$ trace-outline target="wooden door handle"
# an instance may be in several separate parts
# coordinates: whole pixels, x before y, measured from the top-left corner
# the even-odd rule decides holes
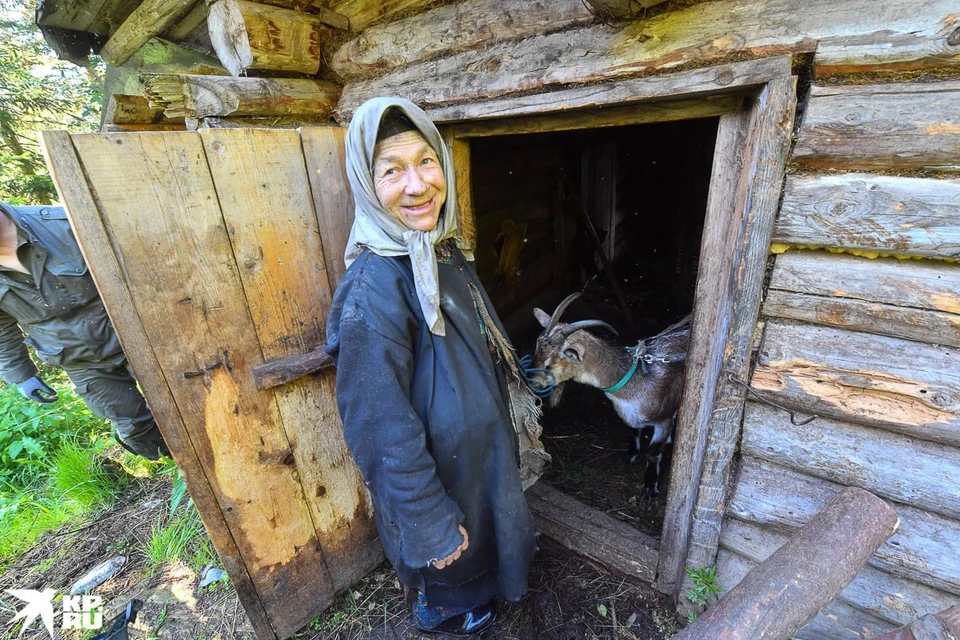
[[[263,364],[253,368],[252,374],[256,387],[262,390],[275,387],[327,368],[335,366],[332,357],[323,351],[323,347],[317,347],[313,351],[303,354],[284,357]]]

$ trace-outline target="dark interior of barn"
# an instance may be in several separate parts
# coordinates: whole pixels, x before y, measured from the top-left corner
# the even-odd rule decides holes
[[[692,311],[718,118],[558,132],[476,138],[471,141],[472,196],[477,227],[476,267],[519,353],[530,353],[541,328],[532,314],[535,306],[551,313],[560,301],[575,290],[584,293],[564,314],[564,321],[592,318],[604,320],[619,330],[618,342],[625,346],[655,334]],[[651,504],[641,499],[644,465],[627,463],[631,430],[619,418],[601,390],[567,382],[560,403],[553,409],[544,401],[544,443],[554,459],[542,481],[653,536],[660,537],[669,476],[669,462],[664,469],[660,493]]]

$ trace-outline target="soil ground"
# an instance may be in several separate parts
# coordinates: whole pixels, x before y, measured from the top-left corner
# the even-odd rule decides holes
[[[0,592],[9,605],[21,603],[3,593],[7,588],[34,589],[53,588],[62,593],[91,568],[119,554],[129,558],[120,572],[91,593],[104,597],[104,622],[108,622],[134,597],[146,602],[135,623],[128,628],[132,640],[253,640],[254,635],[232,586],[224,581],[198,590],[199,576],[187,565],[178,562],[152,572],[140,550],[149,538],[151,529],[169,510],[171,487],[168,477],[133,482],[118,502],[89,524],[48,534],[0,576]],[[639,580],[622,575],[572,553],[549,539],[541,538],[541,549],[531,569],[529,594],[519,603],[503,604],[496,624],[482,636],[489,640],[565,640],[603,638],[654,640],[668,637],[677,629],[666,597]],[[438,637],[421,634],[411,627],[400,589],[392,571],[386,563],[346,593],[333,606],[292,637],[298,640],[407,640]],[[50,639],[38,621],[21,636],[17,628],[8,627],[6,611],[0,620],[0,638]],[[90,634],[57,631],[57,640],[81,640]]]

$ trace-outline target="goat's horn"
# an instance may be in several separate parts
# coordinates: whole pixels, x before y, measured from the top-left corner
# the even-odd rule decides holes
[[[615,336],[619,336],[618,331],[613,327],[607,323],[599,320],[584,320],[568,324],[557,332],[556,337],[562,340],[576,331],[593,327],[600,327],[612,332]]]
[[[544,332],[548,336],[558,323],[560,318],[569,305],[581,295],[579,292],[575,292],[566,297],[558,306],[551,317],[550,321]]]

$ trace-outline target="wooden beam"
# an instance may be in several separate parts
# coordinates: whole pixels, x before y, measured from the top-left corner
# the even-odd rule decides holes
[[[169,117],[179,117],[198,118],[212,116],[307,116],[318,119],[328,116],[339,93],[339,87],[329,82],[305,79],[264,78],[159,74],[143,77],[147,95],[151,102],[163,108]]]
[[[960,636],[960,605],[956,605],[936,614],[930,614],[900,629],[894,630],[875,639],[877,640],[953,640]]]
[[[826,86],[813,88],[793,156],[794,161],[806,167],[863,170],[887,169],[891,170],[916,169],[960,171],[960,111],[956,107],[960,99],[960,80],[947,82],[856,86]]]
[[[344,78],[381,73],[414,62],[511,39],[546,33],[591,21],[593,17],[581,0],[468,0],[443,6],[400,20],[366,29],[362,35],[344,44],[337,52],[330,67]],[[410,34],[423,34],[433,32],[444,37],[411,38]]]
[[[178,465],[183,471],[190,494],[203,516],[204,525],[235,587],[258,638],[276,638],[243,556],[233,536],[217,495],[218,483],[216,475],[208,476],[200,456],[202,444],[193,441],[169,386],[160,371],[159,361],[147,335],[147,331],[134,303],[129,283],[114,250],[100,211],[101,204],[95,199],[87,182],[82,165],[68,133],[64,131],[49,131],[41,133],[41,141],[51,174],[66,209],[86,261],[119,336],[128,359],[137,372],[137,378],[150,402],[150,408]]]
[[[847,488],[839,494],[805,526],[751,571],[716,603],[700,615],[695,622],[674,636],[677,640],[712,640],[735,637],[741,640],[791,637],[806,624],[853,579],[871,555],[899,526],[897,515],[890,506],[876,496],[861,489]]]
[[[396,16],[421,11],[440,1],[441,0],[332,0],[329,5],[329,9],[347,17],[350,23],[351,30],[359,33],[372,24],[388,21]]]
[[[44,0],[37,4],[36,18],[38,26],[60,28],[69,30],[87,32],[107,36],[114,32],[127,18],[137,6],[138,0]]]
[[[349,19],[345,16],[337,13],[326,7],[326,0],[261,0],[262,4],[293,10],[299,13],[310,15],[317,18],[324,24],[345,31],[350,29]]]
[[[863,174],[821,175],[789,175],[785,186],[782,206],[774,232],[773,242],[790,245],[835,248],[933,258],[960,258],[960,222],[956,215],[956,204],[960,199],[960,180],[882,176]],[[905,121],[900,127],[911,127]]]
[[[288,355],[254,367],[252,373],[256,387],[262,390],[276,387],[315,373],[327,368],[335,367],[332,357],[325,353],[321,346],[304,354]]]
[[[847,46],[859,38],[884,38],[888,44],[882,51],[863,52],[861,63],[876,67],[898,68],[912,60],[943,67],[960,66],[960,47],[945,47],[942,33],[945,24],[960,25],[954,0],[900,2],[881,11],[865,11],[858,0],[817,0],[770,3],[759,0],[720,0],[696,5],[616,27],[601,24],[502,43],[407,65],[376,79],[351,82],[346,85],[338,111],[344,122],[365,99],[380,95],[401,95],[426,108],[501,97],[506,95],[580,83],[590,84],[671,70],[687,65],[719,63],[733,56],[765,57],[779,53],[818,53],[818,61],[827,65],[837,54],[848,60]],[[435,39],[436,33],[407,33],[407,39]]]
[[[242,0],[214,0],[209,6],[207,24],[211,41],[219,59],[233,76],[243,75],[247,70],[265,70],[313,75],[319,71],[321,53],[320,49],[321,23],[319,18],[295,11]]]
[[[144,0],[130,15],[110,38],[100,51],[100,55],[108,65],[117,66],[122,64],[153,37],[160,34],[191,10],[196,0]]]
[[[791,65],[789,56],[777,56],[763,59],[734,63],[703,69],[695,69],[668,74],[560,90],[481,102],[474,102],[430,109],[428,114],[434,122],[450,122],[494,118],[506,118],[551,113],[560,113],[577,109],[624,106],[629,103],[668,99],[680,96],[687,98],[733,92],[764,84],[775,78],[790,75]]]
[[[657,564],[657,542],[634,528],[582,503],[567,495],[548,486],[541,481],[527,489],[525,494],[539,530],[574,551],[594,559],[605,565],[649,582],[653,580]]]
[[[869,260],[857,257],[819,252],[802,251],[784,254],[777,257],[763,310],[766,315],[948,346],[960,347],[960,278],[955,265],[887,259]]]
[[[731,517],[775,531],[790,532],[799,528],[843,489],[842,485],[751,456],[745,455],[723,526],[727,527]],[[901,522],[901,528],[875,552],[868,564],[880,570],[960,597],[960,522],[904,503],[893,503]]]
[[[822,326],[808,325],[785,320],[769,319],[766,323],[764,334],[751,384],[761,394],[806,414],[813,413],[907,434],[913,438],[960,446],[960,369],[955,364],[960,356],[959,349]]]
[[[603,20],[612,21],[627,19],[636,15],[648,8],[661,4],[667,0],[585,0],[585,4],[589,6],[591,12]]]
[[[742,95],[732,95],[710,96],[689,100],[660,101],[591,110],[579,110],[567,113],[548,114],[532,117],[507,118],[469,123],[455,126],[455,137],[460,138],[469,138],[601,128],[712,117],[734,112],[741,108],[744,100]]]
[[[104,114],[104,123],[121,125],[126,124],[182,124],[183,119],[170,119],[165,116],[163,110],[150,107],[147,98],[139,95],[131,95],[116,94],[109,96]]]

